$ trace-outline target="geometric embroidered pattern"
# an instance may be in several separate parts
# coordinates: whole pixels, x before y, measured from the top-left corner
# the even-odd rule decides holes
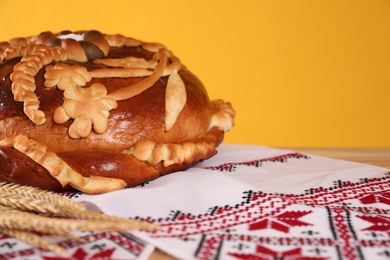
[[[207,169],[232,172],[235,171],[237,166],[240,165],[252,166],[257,167],[261,167],[264,162],[275,162],[286,163],[288,159],[293,159],[291,158],[298,159],[307,159],[311,158],[307,155],[306,155],[299,153],[290,153],[282,155],[258,160],[256,160],[246,162],[226,163],[218,166],[206,167],[204,168]]]
[[[145,243],[132,235],[114,232],[85,232],[80,235],[80,241],[74,241],[68,240],[58,243],[61,246],[67,249],[71,256],[69,257],[62,257],[34,248],[23,247],[19,250],[13,250],[13,247],[17,247],[22,242],[7,236],[0,237],[0,259],[39,259],[48,260],[89,259],[93,260],[104,259],[118,259],[116,255],[126,255],[126,259],[136,259],[141,254],[145,247]]]
[[[205,210],[196,214],[173,208],[164,216],[128,216],[157,224],[162,228],[157,231],[144,233],[154,241],[173,241],[178,247],[189,248],[192,259],[281,259],[286,260],[311,259],[390,259],[390,172],[378,178],[363,178],[354,182],[335,179],[332,185],[303,190],[301,194],[277,193],[268,193],[258,190],[242,190],[237,197],[237,201],[230,201],[225,205],[214,205]],[[71,253],[71,259],[137,259],[150,249],[147,243],[128,233],[102,232],[98,233],[81,233],[80,237],[82,242],[66,240],[58,242]],[[61,260],[65,259],[29,246],[15,239],[0,234],[0,259],[32,259]],[[264,168],[266,164],[287,164],[296,160],[312,160],[309,156],[298,153],[289,153],[278,156],[250,161],[226,163],[206,169],[234,174],[242,170]],[[76,199],[82,198],[83,194],[79,192],[68,192],[61,195]]]
[[[334,259],[363,259],[365,249],[376,246],[377,250],[376,256],[390,256],[390,210],[388,198],[389,192],[380,192],[386,190],[390,190],[390,178],[388,173],[384,178],[364,179],[356,183],[336,181],[333,187],[315,189],[299,195],[283,194],[273,195],[252,191],[245,191],[243,201],[235,205],[211,208],[208,212],[195,216],[185,212],[175,211],[165,219],[154,220],[149,218],[148,221],[154,221],[162,226],[162,230],[154,233],[152,237],[159,238],[178,237],[190,239],[195,236],[200,236],[198,248],[194,256],[198,259],[213,259],[222,253],[225,248],[235,248],[234,252],[227,253],[232,257],[239,259]],[[316,225],[318,216],[323,217],[326,230],[330,230],[329,234],[324,235]],[[276,252],[272,249],[274,244],[296,248],[289,250]],[[382,203],[385,207],[381,208],[373,207],[367,202],[368,198],[374,203]],[[273,231],[292,235],[283,237],[267,235]],[[263,231],[261,235],[255,231]],[[307,250],[308,255],[304,255]]]

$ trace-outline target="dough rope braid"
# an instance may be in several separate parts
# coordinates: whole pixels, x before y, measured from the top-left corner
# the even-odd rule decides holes
[[[120,35],[106,35],[96,31],[64,31],[56,34],[46,32],[34,37],[16,38],[6,42],[0,42],[0,66],[7,61],[10,65],[15,64],[11,73],[7,64],[3,73],[10,73],[12,95],[3,97],[23,103],[23,112],[13,116],[6,115],[4,120],[0,122],[0,128],[4,130],[0,139],[0,147],[10,147],[21,153],[17,155],[9,149],[3,150],[21,161],[26,159],[21,154],[25,155],[44,168],[64,187],[68,185],[85,193],[101,193],[136,185],[141,180],[149,180],[170,172],[185,169],[216,154],[216,147],[223,140],[223,132],[229,131],[233,125],[235,113],[231,105],[220,100],[210,101],[202,84],[164,44],[141,41]],[[88,168],[76,158],[78,154],[92,164],[103,154],[110,154],[109,163],[122,170],[130,164],[135,170],[128,175],[108,170],[102,175],[114,178],[99,177],[100,172],[94,172],[96,168]],[[153,112],[146,114],[141,110],[144,100],[154,100],[144,106]],[[18,169],[12,172],[20,178],[30,178]],[[50,188],[57,189],[58,183],[50,184]],[[53,100],[43,99],[52,94]],[[51,136],[58,144],[51,144]],[[90,175],[95,177],[84,177],[81,173]],[[190,130],[192,123],[196,128]],[[186,125],[186,116],[190,120]],[[138,171],[146,175],[141,177]],[[134,112],[134,117],[127,116]],[[14,130],[14,123],[19,125]],[[104,163],[99,161],[97,167]],[[25,120],[24,113],[29,120]]]
[[[0,146],[8,147],[12,147],[29,157],[37,163],[44,167],[63,187],[68,184],[77,189],[86,193],[98,193],[126,188],[126,183],[121,179],[101,177],[101,176],[84,177],[79,173],[73,170],[67,163],[62,160],[53,152],[47,151],[47,146],[34,140],[30,139],[24,135],[19,135],[14,138],[7,138],[0,141]]]
[[[55,61],[63,61],[68,59],[67,54],[63,49],[56,47],[52,48],[41,45],[35,45],[34,48],[27,48],[24,46],[17,47],[17,55],[21,55],[23,56],[21,60],[14,68],[14,72],[10,75],[10,79],[13,81],[12,86],[12,92],[13,92],[15,101],[24,102],[24,111],[31,121],[38,125],[44,124],[46,120],[44,112],[39,110],[39,104],[40,102],[34,92],[36,88],[34,77],[43,66]]]
[[[60,33],[58,37],[52,33],[43,33],[34,40],[19,40],[18,44],[28,44],[15,47],[9,47],[4,50],[0,58],[7,60],[18,57],[22,57],[21,61],[15,66],[11,78],[13,82],[12,89],[15,101],[24,102],[24,111],[31,121],[38,125],[44,124],[46,120],[44,112],[38,109],[40,102],[34,92],[36,88],[34,77],[40,69],[54,61],[57,62],[71,60],[82,62],[94,59],[96,64],[108,64],[115,67],[107,69],[98,69],[94,71],[88,72],[87,81],[78,86],[83,86],[93,78],[120,77],[146,77],[142,81],[130,86],[125,87],[108,94],[107,97],[119,101],[129,99],[141,93],[152,86],[160,77],[173,75],[169,82],[173,82],[174,86],[168,85],[166,113],[166,131],[170,130],[173,126],[179,113],[184,106],[186,99],[185,85],[181,84],[178,73],[182,65],[178,58],[162,44],[141,42],[131,38],[127,38],[121,35],[105,36],[96,31],[85,32],[82,36],[87,40],[78,41],[72,38],[58,39],[63,35],[73,34],[67,31]],[[143,61],[151,65],[147,68],[140,68],[141,58],[124,68],[120,65],[123,59],[105,61],[101,58],[107,55],[111,46],[119,47],[126,46],[139,46],[156,54],[150,62]],[[76,133],[74,129],[80,129],[86,126],[77,127],[78,121],[68,133],[73,138],[85,137],[89,135],[91,127],[87,126],[82,132]],[[179,105],[174,104],[171,94],[177,92],[172,90],[178,90],[181,96]],[[45,87],[53,87],[53,81],[60,80],[45,75],[51,82],[45,83]],[[75,83],[65,87],[58,85],[59,90],[76,87]],[[101,132],[105,131],[105,127],[93,127]],[[63,123],[68,120],[54,120],[58,123]],[[49,65],[47,71],[53,70],[53,65]],[[91,118],[87,117],[83,119],[83,124]],[[11,46],[1,42],[0,46]],[[81,66],[70,67],[75,70]],[[48,47],[56,44],[61,46]],[[68,118],[75,118],[68,114]],[[110,109],[116,108],[114,104]],[[62,65],[54,65],[55,68]],[[63,77],[57,73],[57,77]],[[64,118],[64,110],[61,117]],[[109,114],[105,113],[107,119]],[[171,63],[167,64],[170,58]],[[61,71],[66,73],[66,69]]]
[[[131,155],[142,161],[146,162],[152,165],[156,165],[160,162],[163,162],[164,168],[174,164],[179,164],[184,163],[191,164],[194,160],[193,155],[197,154],[201,156],[204,156],[210,152],[215,150],[215,145],[206,141],[200,141],[197,143],[189,142],[185,142],[181,144],[163,143],[156,143],[152,141],[148,140],[144,140],[139,142],[134,146],[128,150],[121,151],[122,153]]]
[[[194,154],[198,154],[202,157],[215,150],[217,141],[214,136],[213,128],[225,131],[229,130],[232,126],[235,113],[230,103],[226,103],[221,100],[212,101],[219,109],[218,113],[213,114],[208,130],[205,135],[198,139],[180,144],[166,143],[158,143],[148,140],[144,140],[140,141],[135,145],[129,149],[123,150],[122,153],[131,155],[142,161],[146,162],[151,165],[155,165],[162,161],[165,168],[174,164],[179,164],[183,163],[190,164],[194,161]]]
[[[0,53],[1,51],[0,60],[0,64],[5,60],[9,60],[16,57],[21,57],[27,55],[25,54],[19,54],[24,51],[23,50],[25,51],[30,48],[35,48],[29,44],[33,43],[32,42],[31,38],[24,38],[20,37],[18,38],[14,38],[7,42],[0,42]],[[18,47],[22,47],[19,50]]]

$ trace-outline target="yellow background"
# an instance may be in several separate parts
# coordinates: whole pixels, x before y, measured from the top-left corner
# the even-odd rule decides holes
[[[111,0],[99,1],[68,0],[64,1],[25,0],[0,0],[0,41],[7,40],[13,37],[34,35],[47,30],[55,32],[63,30],[96,29],[106,33],[121,33],[141,40],[162,42],[180,58],[184,64],[200,78],[206,86],[212,99],[222,98],[232,103],[237,111],[236,125],[224,140],[229,143],[252,144],[269,146],[364,147],[390,147],[390,0],[235,0],[202,0],[182,1],[178,0],[120,1]]]

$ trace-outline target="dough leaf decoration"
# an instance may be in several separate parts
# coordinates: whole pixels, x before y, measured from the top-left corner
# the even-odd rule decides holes
[[[169,76],[166,89],[165,96],[165,130],[168,131],[172,128],[176,121],[179,114],[185,106],[187,100],[186,95],[186,90],[185,85],[180,76],[176,71]]]
[[[97,59],[93,61],[93,63],[98,64],[104,65],[112,67],[135,68],[140,68],[153,69],[157,64],[157,60],[155,59],[148,61],[143,58],[139,58],[130,56],[129,57],[113,59]]]

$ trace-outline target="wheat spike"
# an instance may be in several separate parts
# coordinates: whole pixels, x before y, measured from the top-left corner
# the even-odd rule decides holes
[[[21,230],[35,232],[40,232],[48,235],[63,236],[70,239],[75,240],[80,240],[71,234],[65,229],[61,226],[57,225],[49,226],[50,224],[39,223],[40,221],[45,222],[50,218],[37,215],[33,213],[21,211],[6,207],[0,207],[0,212],[2,213],[0,216],[0,231],[7,229],[8,230]]]
[[[62,216],[65,217],[83,220],[96,221],[104,221],[115,222],[126,223],[130,225],[137,225],[139,229],[140,228],[151,229],[158,229],[158,226],[156,225],[132,219],[126,219],[115,216],[103,214],[103,213],[91,211],[80,211],[74,210],[76,211],[71,211],[61,212]],[[141,225],[138,224],[143,224]]]
[[[84,205],[75,201],[65,198],[59,195],[52,192],[33,187],[4,182],[0,182],[0,193],[6,192],[11,193],[19,194],[25,197],[39,200],[49,202],[63,209],[71,209],[86,210]]]
[[[61,234],[62,232],[75,230],[84,231],[105,231],[109,230],[114,231],[127,231],[135,229],[146,228],[150,227],[150,224],[145,223],[138,221],[124,219],[121,221],[116,220],[112,221],[108,220],[89,220],[69,219],[55,218],[43,216],[27,212],[19,211],[13,209],[9,210],[5,209],[3,213],[0,216],[0,229],[3,228],[25,230],[46,233],[49,231],[55,234]]]
[[[61,255],[66,253],[64,249],[57,245],[49,242],[44,239],[35,233],[50,235],[62,236],[74,240],[80,240],[72,234],[68,231],[127,231],[137,229],[145,229],[154,230],[159,228],[155,225],[131,219],[125,219],[87,210],[83,204],[71,200],[50,192],[30,187],[0,182],[0,232],[19,239],[38,247],[49,250]]]
[[[56,206],[45,201],[38,200],[24,197],[23,195],[17,194],[15,193],[1,192],[0,201],[0,205],[7,206],[17,209],[24,210],[26,210],[38,212],[45,214],[54,214],[59,212],[60,211]]]

